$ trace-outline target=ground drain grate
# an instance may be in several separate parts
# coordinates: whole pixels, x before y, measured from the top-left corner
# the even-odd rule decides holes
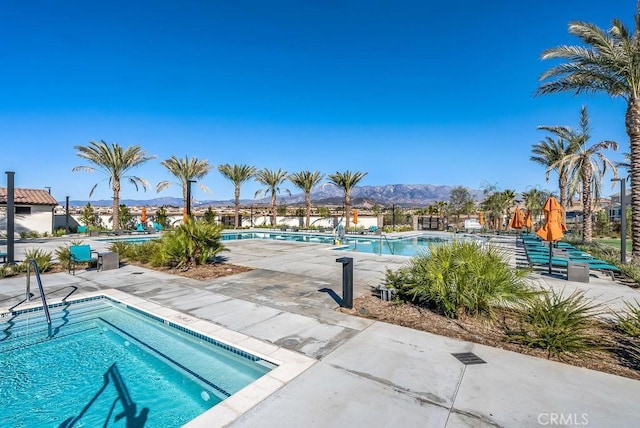
[[[452,355],[464,364],[466,365],[479,364],[486,364],[486,361],[485,361],[473,353],[471,352],[466,352],[464,353],[452,353]]]

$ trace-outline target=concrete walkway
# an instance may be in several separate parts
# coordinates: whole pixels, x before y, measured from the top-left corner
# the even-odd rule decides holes
[[[197,281],[130,266],[108,272],[80,271],[75,277],[64,273],[45,275],[44,282],[49,300],[80,296],[88,292],[113,288],[314,358],[315,364],[234,421],[232,426],[327,427],[368,426],[372,427],[419,426],[447,427],[478,426],[524,427],[529,426],[590,426],[597,427],[640,426],[640,413],[636,408],[640,382],[615,376],[344,314],[335,310],[334,294],[341,294],[341,265],[334,260],[344,254],[355,258],[355,295],[361,295],[381,282],[386,268],[397,268],[408,260],[402,257],[337,252],[324,245],[267,241],[224,242],[231,251],[224,253],[229,262],[252,267],[257,270],[215,280]],[[595,298],[616,307],[625,299],[639,298],[638,292],[628,287],[620,287],[606,278],[593,278],[589,284],[569,283],[559,278],[537,275],[537,282],[544,286],[588,289]],[[0,307],[13,307],[24,298],[24,278],[0,279]],[[465,365],[451,354],[471,352],[483,360],[484,364]],[[511,254],[515,264],[518,252],[513,236],[495,241]]]

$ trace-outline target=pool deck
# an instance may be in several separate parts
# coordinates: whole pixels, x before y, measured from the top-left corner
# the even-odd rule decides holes
[[[218,279],[198,281],[131,266],[104,272],[79,270],[75,276],[62,273],[44,275],[43,281],[49,300],[76,297],[102,290],[113,289],[227,328],[267,343],[297,352],[314,360],[310,367],[254,407],[243,409],[242,405],[223,408],[217,413],[219,426],[343,427],[352,426],[388,427],[392,426],[469,427],[585,426],[603,427],[640,426],[637,398],[640,394],[640,382],[620,377],[349,315],[336,311],[336,295],[341,295],[341,264],[335,262],[338,256],[354,257],[354,296],[361,295],[380,283],[387,268],[397,268],[408,260],[404,257],[332,251],[325,245],[276,241],[225,241],[229,251],[222,254],[231,263],[252,267],[253,271]],[[559,277],[534,274],[536,285],[562,290],[584,289],[590,297],[613,308],[621,308],[624,300],[640,299],[639,291],[614,282],[605,276],[592,277],[588,284],[569,282]],[[0,307],[12,307],[24,299],[25,278],[0,279]],[[513,236],[499,236],[492,241],[506,250],[513,264],[521,263],[521,254]],[[17,244],[16,253],[36,246],[50,252],[65,241],[44,240],[37,244]],[[487,364],[463,365],[452,353],[473,352]],[[104,250],[103,244],[82,238],[98,250]],[[195,420],[190,426],[217,426]]]

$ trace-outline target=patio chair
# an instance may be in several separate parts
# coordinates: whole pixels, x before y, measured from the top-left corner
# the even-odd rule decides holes
[[[77,233],[84,233],[86,234],[88,230],[87,226],[79,225],[77,228]]]
[[[89,245],[71,245],[70,248],[69,273],[73,272],[73,275],[75,275],[76,264],[81,263],[90,263],[97,262],[97,251],[92,251]],[[95,253],[96,257],[91,256]]]

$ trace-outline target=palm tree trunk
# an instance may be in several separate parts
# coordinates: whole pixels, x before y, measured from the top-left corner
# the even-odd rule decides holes
[[[559,177],[559,182],[560,204],[563,210],[563,223],[566,218],[567,202],[567,184],[568,178],[565,171]]]
[[[113,230],[119,229],[119,199],[120,185],[120,181],[114,178],[112,187],[113,193],[113,203],[112,210]]]
[[[305,194],[306,214],[306,223],[305,227],[309,229],[310,224],[311,204],[310,192],[306,192]]]
[[[625,117],[625,124],[627,133],[629,137],[631,164],[631,205],[632,217],[631,226],[632,232],[631,236],[632,240],[632,258],[636,260],[640,259],[640,161],[640,99],[633,98],[629,100]]]
[[[239,225],[239,204],[240,190],[239,186],[235,186],[235,198],[234,215],[235,219],[234,220],[234,228],[237,229]]]
[[[345,230],[348,230],[350,223],[349,224],[350,208],[350,197],[349,193],[345,192],[345,214],[344,212],[345,218]]]
[[[272,226],[276,226],[277,223],[276,198],[275,192],[272,192],[272,196],[271,200],[272,204]]]
[[[583,211],[583,242],[589,243],[592,242],[592,225],[591,192],[591,179],[592,174],[588,162],[587,167],[583,168],[582,175],[583,187],[582,191]]]
[[[188,183],[183,185],[183,208],[185,213],[186,213],[188,204],[189,202],[187,199],[187,187]]]

